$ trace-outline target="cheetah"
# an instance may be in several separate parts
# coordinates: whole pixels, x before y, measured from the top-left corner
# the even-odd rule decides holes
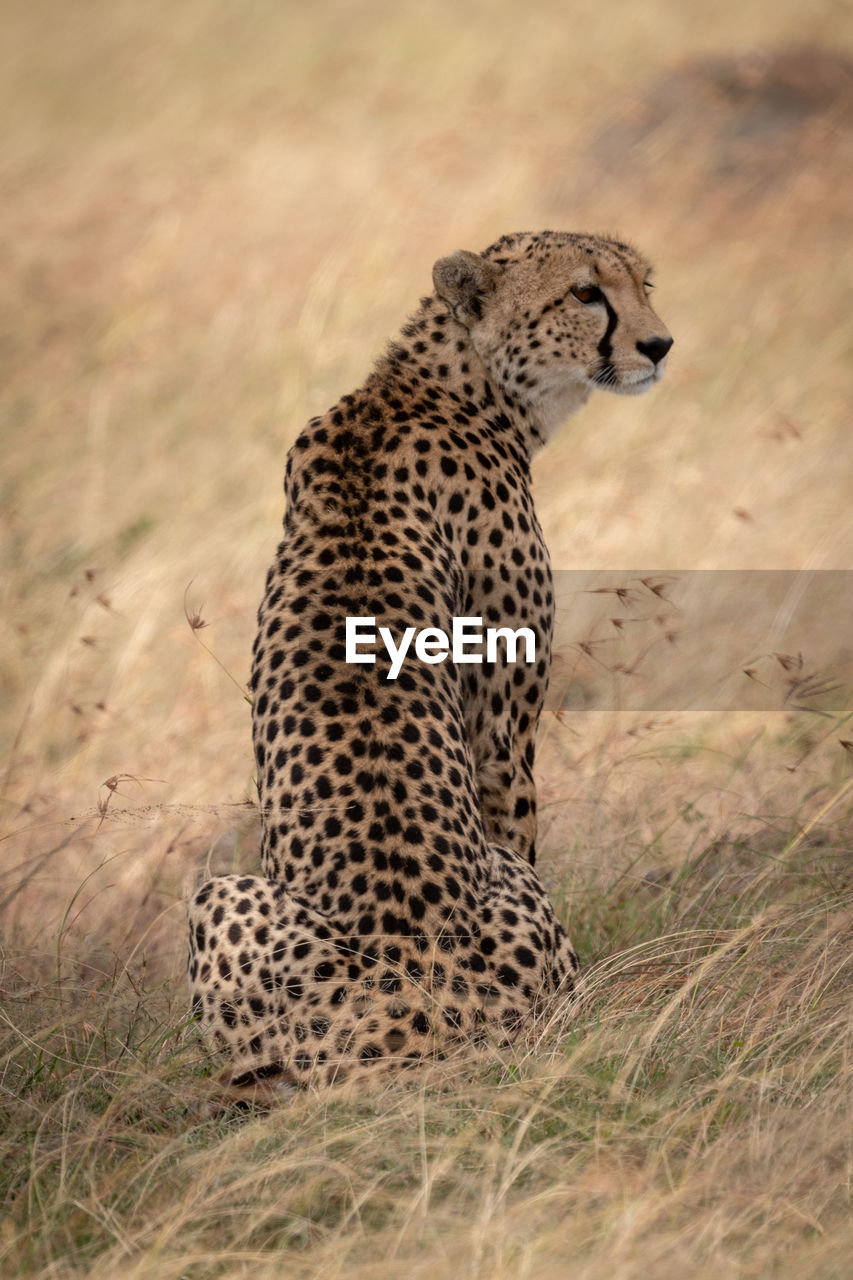
[[[332,1082],[376,1065],[408,1065],[460,1043],[507,1043],[541,1010],[570,995],[580,966],[534,867],[536,822],[533,746],[548,681],[554,607],[549,559],[531,496],[530,459],[597,388],[628,395],[643,393],[662,378],[672,339],[650,305],[650,265],[619,239],[546,231],[505,235],[480,254],[459,250],[434,264],[433,288],[359,389],[307,425],[287,455],[284,536],[268,574],[252,659],[253,736],[262,824],[261,875],[220,875],[206,882],[191,899],[189,976],[194,1011],[210,1044],[229,1053],[232,1084]],[[483,662],[409,660],[391,677],[391,654],[380,649],[362,661],[347,660],[346,619],[368,619],[397,637],[411,627],[448,634],[456,617],[531,630],[535,638],[535,662],[511,662],[505,649]]]

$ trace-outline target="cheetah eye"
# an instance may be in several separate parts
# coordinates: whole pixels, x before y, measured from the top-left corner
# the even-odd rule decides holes
[[[576,285],[571,287],[570,292],[578,301],[584,304],[589,304],[602,301],[603,297],[602,291],[597,286],[580,286]]]

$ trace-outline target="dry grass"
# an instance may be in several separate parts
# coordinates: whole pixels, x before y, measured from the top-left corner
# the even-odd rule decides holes
[[[829,0],[701,6],[484,2],[429,6],[336,0],[300,7],[263,0],[70,6],[39,0],[7,7],[0,98],[2,146],[0,384],[3,441],[0,644],[2,998],[0,1053],[0,1272],[25,1276],[250,1276],[715,1277],[846,1274],[851,1254],[851,701],[844,684],[813,714],[776,698],[763,712],[571,711],[571,672],[560,670],[541,748],[542,871],[590,966],[589,1007],[568,1033],[549,1027],[513,1058],[445,1064],[361,1095],[305,1096],[268,1118],[205,1119],[208,1063],[184,1017],[183,880],[254,861],[257,842],[245,681],[256,606],[280,521],[283,454],[304,419],[352,387],[424,288],[437,255],[524,227],[619,229],[657,261],[660,307],[677,340],[665,385],[643,401],[598,398],[537,463],[538,504],[556,568],[592,570],[845,569],[852,561],[853,456],[849,426],[851,94],[842,71],[801,58],[806,96],[758,56],[720,77],[707,58],[814,42],[835,53],[853,49],[851,11]],[[709,643],[723,672],[743,671],[739,618]],[[826,610],[832,654],[849,663],[851,641]],[[709,679],[698,656],[683,678]],[[211,625],[192,632],[184,608]]]

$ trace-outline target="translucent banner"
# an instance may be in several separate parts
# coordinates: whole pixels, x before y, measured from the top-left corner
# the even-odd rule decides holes
[[[853,571],[717,571],[660,572],[638,571],[559,571],[554,574],[556,610],[553,663],[548,700],[549,709],[620,709],[644,711],[794,709],[833,717],[853,704]]]

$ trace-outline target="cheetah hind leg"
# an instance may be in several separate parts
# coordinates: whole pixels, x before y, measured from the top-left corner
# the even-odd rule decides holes
[[[361,1074],[377,1075],[377,1068],[414,1065],[472,1030],[472,1011],[461,1017],[449,979],[442,976],[441,964],[424,965],[420,950],[403,955],[403,939],[347,938],[332,929],[328,921],[288,892],[285,886],[262,877],[225,875],[205,883],[189,901],[189,978],[193,1009],[210,1046],[229,1055],[231,1062],[220,1083],[226,1093],[236,1089],[240,1097],[269,1101],[297,1085],[338,1083]]]
[[[276,1064],[236,1074],[233,1066],[226,1067],[215,1079],[214,1087],[205,1104],[204,1111],[212,1119],[230,1116],[235,1112],[249,1112],[261,1114],[271,1111],[291,1100],[297,1093],[300,1084],[291,1071]]]
[[[332,1020],[325,1012],[345,996],[349,985],[347,971],[351,951],[345,939],[335,934],[323,917],[289,894],[284,886],[259,876],[220,875],[204,884],[191,898],[188,909],[189,937],[188,972],[193,1012],[197,1015],[203,1035],[214,1049],[226,1052],[232,1061],[220,1078],[220,1086],[247,1099],[252,1095],[260,1100],[283,1095],[297,1083],[299,1071],[322,1064],[330,1057],[325,1040]]]
[[[483,965],[477,987],[487,1021],[510,1042],[523,1027],[534,1031],[556,1015],[559,1022],[578,1011],[580,961],[556,916],[548,894],[536,872],[524,856],[505,846],[489,845],[490,868],[489,887],[482,904],[478,967]]]

